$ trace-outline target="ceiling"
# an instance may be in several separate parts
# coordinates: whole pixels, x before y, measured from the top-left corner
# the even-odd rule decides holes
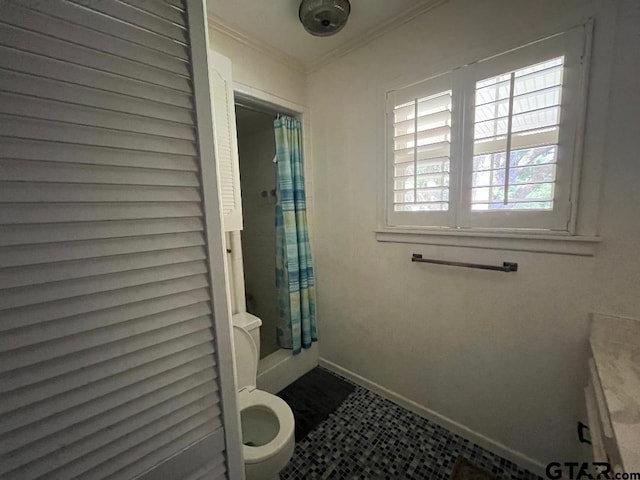
[[[255,41],[264,43],[297,60],[307,67],[319,62],[339,50],[377,35],[397,22],[428,9],[443,1],[433,0],[351,0],[351,14],[346,26],[334,36],[326,37],[314,37],[305,31],[298,18],[299,0],[207,0],[209,15],[226,27],[241,33]]]

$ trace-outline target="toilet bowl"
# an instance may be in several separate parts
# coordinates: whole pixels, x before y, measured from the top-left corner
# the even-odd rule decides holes
[[[292,456],[295,444],[294,439],[294,418],[291,409],[283,400],[276,396],[256,388],[256,380],[258,356],[256,343],[246,329],[234,324],[233,331],[236,360],[236,374],[243,445],[243,455],[247,480],[271,480],[279,478],[278,474],[287,464]]]

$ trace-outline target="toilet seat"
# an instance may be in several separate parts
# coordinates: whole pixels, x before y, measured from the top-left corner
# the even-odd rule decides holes
[[[258,446],[253,446],[243,445],[243,454],[245,463],[253,464],[261,462],[279,453],[287,442],[291,441],[294,434],[295,424],[293,414],[289,406],[280,398],[267,392],[255,389],[250,391],[246,389],[239,392],[239,409],[241,411],[250,407],[262,407],[272,412],[276,417],[279,423],[279,429],[277,435],[269,442],[264,445]]]

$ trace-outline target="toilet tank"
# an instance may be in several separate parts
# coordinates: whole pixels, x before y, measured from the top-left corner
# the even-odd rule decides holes
[[[243,312],[232,315],[232,321],[234,326],[237,326],[242,328],[250,334],[256,346],[258,358],[260,358],[260,327],[262,323],[261,319],[247,312]]]

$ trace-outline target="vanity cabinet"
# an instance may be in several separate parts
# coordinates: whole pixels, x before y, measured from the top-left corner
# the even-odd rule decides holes
[[[589,370],[588,382],[584,392],[594,459],[595,462],[608,462],[615,472],[640,473],[640,320],[600,315],[594,315],[591,328]]]

